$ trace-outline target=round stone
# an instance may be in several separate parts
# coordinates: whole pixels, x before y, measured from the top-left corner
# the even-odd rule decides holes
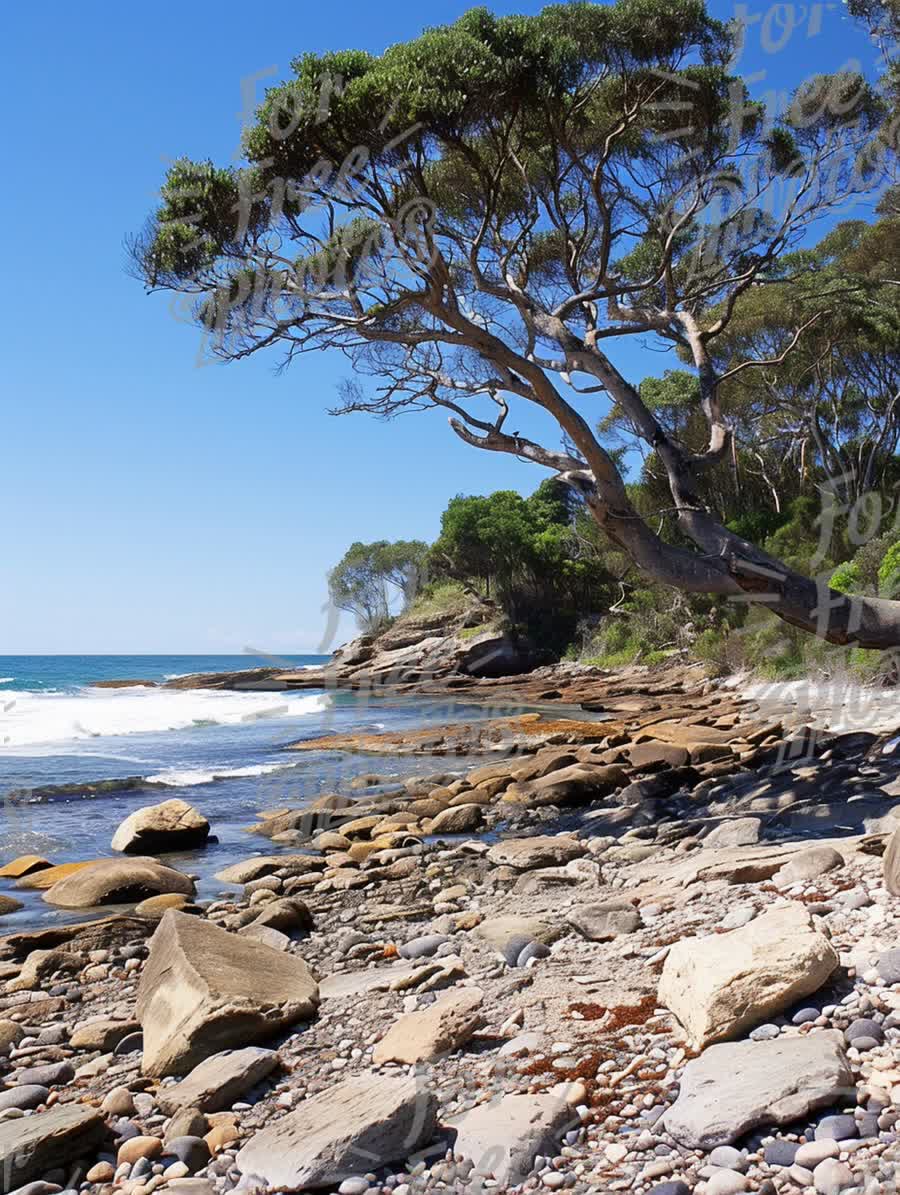
[[[744,1175],[732,1170],[719,1170],[712,1174],[706,1185],[706,1195],[737,1195],[750,1189],[749,1181]]]
[[[548,957],[551,953],[549,947],[540,942],[534,941],[528,943],[518,956],[516,963],[517,967],[525,967],[528,962],[532,959],[540,959]]]
[[[207,1165],[211,1157],[211,1153],[208,1144],[203,1138],[194,1136],[182,1136],[167,1140],[165,1147],[165,1153],[172,1156],[187,1165],[191,1173],[196,1171]]]
[[[50,1093],[47,1087],[34,1084],[26,1084],[4,1091],[0,1091],[0,1111],[5,1111],[9,1109],[31,1110],[46,1102]]]
[[[813,1175],[813,1180],[816,1192],[820,1195],[838,1195],[847,1188],[855,1184],[852,1172],[848,1166],[834,1159],[826,1159],[815,1168]]]
[[[820,1014],[819,1010],[811,1007],[807,1007],[801,1009],[792,1016],[791,1020],[793,1025],[797,1026],[813,1022],[817,1020]]]
[[[338,1188],[339,1195],[363,1195],[368,1190],[369,1186],[368,1180],[362,1177],[351,1177],[344,1180]]]
[[[133,1096],[126,1086],[118,1086],[110,1091],[103,1100],[101,1108],[104,1113],[119,1117],[129,1117],[135,1114],[135,1106]]]
[[[163,1149],[163,1144],[160,1138],[145,1136],[137,1136],[126,1141],[120,1146],[117,1157],[118,1164],[128,1163],[135,1164],[142,1160],[150,1161],[160,1156]]]
[[[869,1018],[859,1018],[851,1023],[845,1032],[845,1039],[847,1043],[856,1045],[857,1040],[861,1038],[873,1039],[879,1044],[884,1038],[884,1033],[881,1024]]]
[[[725,1169],[744,1171],[747,1167],[747,1160],[745,1155],[742,1151],[730,1146],[719,1146],[710,1153],[707,1160],[710,1165]]]

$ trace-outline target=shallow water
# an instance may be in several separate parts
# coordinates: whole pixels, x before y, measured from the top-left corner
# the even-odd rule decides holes
[[[323,792],[348,791],[352,777],[371,772],[387,779],[466,769],[466,758],[370,756],[337,752],[291,753],[283,749],[292,741],[345,731],[374,731],[436,725],[491,716],[498,711],[451,701],[378,699],[368,695],[316,692],[267,694],[145,689],[93,690],[84,682],[100,678],[97,661],[104,660],[102,676],[159,679],[174,672],[226,670],[255,664],[245,658],[205,657],[180,658],[176,657],[50,657],[29,672],[21,658],[0,657],[0,677],[18,674],[32,682],[32,688],[0,686],[0,862],[25,853],[41,854],[57,863],[111,855],[110,842],[117,825],[133,810],[178,795],[207,816],[219,841],[200,851],[168,856],[164,860],[197,876],[200,898],[210,898],[223,890],[213,873],[253,853],[277,853],[268,840],[245,832],[263,809],[301,805]],[[1,888],[26,902],[26,909],[3,919],[0,932],[81,916],[52,910],[36,893],[22,892],[5,882]],[[59,791],[60,787],[126,779],[130,785],[91,795]],[[314,662],[308,657],[289,660],[290,666]]]

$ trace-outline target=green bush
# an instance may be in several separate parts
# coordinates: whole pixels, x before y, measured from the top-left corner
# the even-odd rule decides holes
[[[889,598],[896,598],[900,589],[900,541],[892,544],[886,552],[879,566],[877,576],[877,587],[879,595]]]

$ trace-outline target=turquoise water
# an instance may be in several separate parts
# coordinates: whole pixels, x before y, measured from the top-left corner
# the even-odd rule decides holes
[[[392,783],[405,776],[465,768],[466,759],[377,757],[321,751],[299,754],[283,750],[290,742],[345,731],[370,731],[432,725],[487,716],[493,711],[452,701],[396,700],[342,692],[238,693],[214,690],[96,689],[90,683],[110,679],[160,680],[177,675],[258,667],[270,662],[247,656],[110,656],[0,657],[0,862],[24,853],[39,853],[56,863],[107,856],[115,828],[132,810],[176,796],[192,803],[208,818],[219,841],[202,851],[172,858],[172,863],[198,875],[200,895],[212,898],[220,889],[213,872],[254,853],[273,853],[269,841],[245,832],[264,808],[301,805],[322,792],[346,791],[353,776],[373,771]],[[38,896],[3,888],[28,901],[26,909],[0,921],[0,932],[66,916],[50,909]],[[323,662],[324,657],[294,656],[276,662],[295,668]],[[98,781],[108,782],[109,792],[93,793],[86,787]]]

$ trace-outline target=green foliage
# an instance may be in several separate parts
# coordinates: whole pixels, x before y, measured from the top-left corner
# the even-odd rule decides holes
[[[877,577],[878,591],[881,596],[894,599],[900,596],[900,542],[895,542],[887,551],[878,569]]]
[[[859,565],[854,561],[846,561],[837,567],[830,577],[829,582],[830,587],[839,592],[847,594],[859,593],[861,584]]]
[[[328,575],[330,597],[338,608],[353,613],[364,631],[375,631],[385,626],[392,617],[392,589],[398,593],[405,607],[412,601],[421,582],[429,547],[421,541],[382,541],[366,544],[357,541],[351,545],[342,559]]]
[[[399,618],[404,619],[425,619],[445,616],[450,617],[464,613],[471,603],[471,598],[462,584],[456,581],[444,580],[428,582],[418,593],[407,609]]]

